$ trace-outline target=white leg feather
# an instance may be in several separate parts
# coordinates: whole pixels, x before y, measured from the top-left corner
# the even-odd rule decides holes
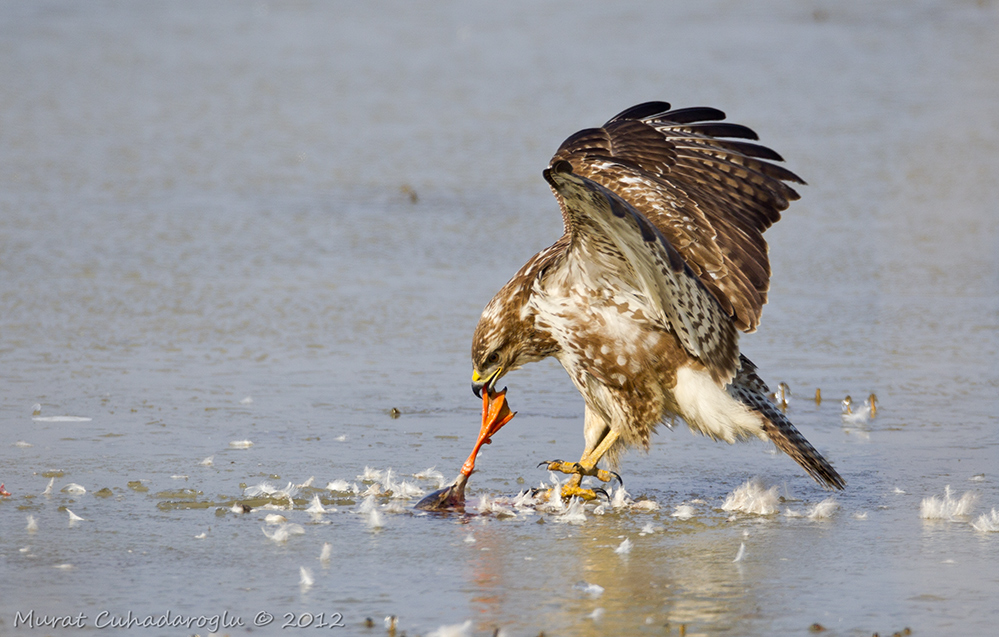
[[[746,407],[715,382],[707,371],[696,370],[688,366],[678,369],[674,396],[681,410],[680,414],[692,430],[730,443],[750,437],[766,438],[761,417]]]

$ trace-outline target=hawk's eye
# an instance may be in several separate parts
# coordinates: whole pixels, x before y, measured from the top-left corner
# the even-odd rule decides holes
[[[486,362],[491,365],[497,363],[500,357],[498,352],[494,351],[487,357]]]

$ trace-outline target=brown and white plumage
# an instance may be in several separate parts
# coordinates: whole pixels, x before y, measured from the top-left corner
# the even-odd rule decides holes
[[[725,114],[710,108],[671,109],[667,103],[651,102],[623,111],[600,128],[581,130],[562,143],[544,174],[561,206],[565,235],[527,262],[486,306],[472,339],[473,387],[491,386],[506,372],[552,355],[559,360],[586,401],[584,428],[587,448],[580,463],[593,465],[608,453],[613,462],[625,446],[645,446],[657,425],[679,416],[694,430],[728,442],[754,437],[771,440],[824,485],[843,488],[843,479],[766,398],[767,390],[750,362],[738,352],[738,332],[755,330],[769,289],[770,267],[763,233],[799,195],[785,182],[803,183],[795,174],[770,162],[782,160],[774,151],[750,142],[757,136],[747,127],[721,122]]]

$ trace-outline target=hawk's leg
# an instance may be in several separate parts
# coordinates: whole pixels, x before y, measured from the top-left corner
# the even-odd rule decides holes
[[[620,435],[608,428],[596,446],[584,452],[579,462],[573,463],[558,461],[542,462],[550,470],[569,474],[573,476],[566,484],[561,487],[561,493],[563,498],[578,496],[586,500],[594,500],[597,496],[597,490],[582,488],[580,482],[584,476],[592,476],[603,482],[608,482],[616,478],[623,485],[620,475],[615,472],[599,469],[596,466],[600,460],[617,441]]]

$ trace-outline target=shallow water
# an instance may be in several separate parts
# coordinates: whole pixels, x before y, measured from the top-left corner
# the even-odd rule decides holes
[[[471,620],[471,633],[522,635],[674,634],[703,635],[803,634],[816,622],[833,634],[989,634],[999,619],[999,534],[975,530],[970,523],[999,506],[999,214],[999,57],[995,3],[950,2],[862,5],[710,2],[688,5],[530,3],[403,5],[332,3],[182,4],[0,3],[0,350],[0,480],[13,495],[0,499],[0,633],[88,634],[117,616],[211,617],[226,612],[244,623],[220,632],[246,634],[260,612],[274,615],[273,627],[313,614],[345,634],[384,634],[383,617],[397,615],[399,632],[418,635]],[[360,495],[323,489],[333,479],[371,487],[358,477],[370,466],[431,492],[438,484],[412,475],[433,466],[451,480],[477,436],[479,403],[469,392],[468,340],[482,306],[521,264],[560,234],[560,215],[539,173],[563,137],[648,98],[717,106],[754,129],[811,185],[769,234],[775,278],[761,329],[741,342],[772,387],[785,380],[793,391],[788,415],[850,482],[830,517],[809,518],[807,512],[831,495],[762,443],[731,447],[663,428],[647,454],[631,452],[620,469],[631,497],[659,508],[587,508],[584,521],[529,507],[514,514],[416,515],[412,499],[375,498],[383,527],[373,527]],[[536,463],[580,453],[582,403],[558,365],[546,361],[506,378],[517,417],[485,448],[468,490],[473,501],[509,498],[550,478]],[[756,475],[786,498],[771,516],[722,510],[725,498]],[[290,511],[231,512],[254,485],[303,484]],[[950,520],[922,519],[920,503],[947,487],[978,495],[973,512]],[[844,423],[839,401],[849,393],[858,404],[873,391],[880,401],[875,419]],[[25,629],[27,612],[86,617],[86,628]],[[305,531],[277,543],[263,516],[276,512]],[[205,634],[206,623],[179,629],[134,628],[130,634]],[[314,494],[335,511],[316,517],[306,512]],[[313,585],[300,586],[302,566],[312,571]],[[326,542],[333,546],[328,566],[318,559]]]

